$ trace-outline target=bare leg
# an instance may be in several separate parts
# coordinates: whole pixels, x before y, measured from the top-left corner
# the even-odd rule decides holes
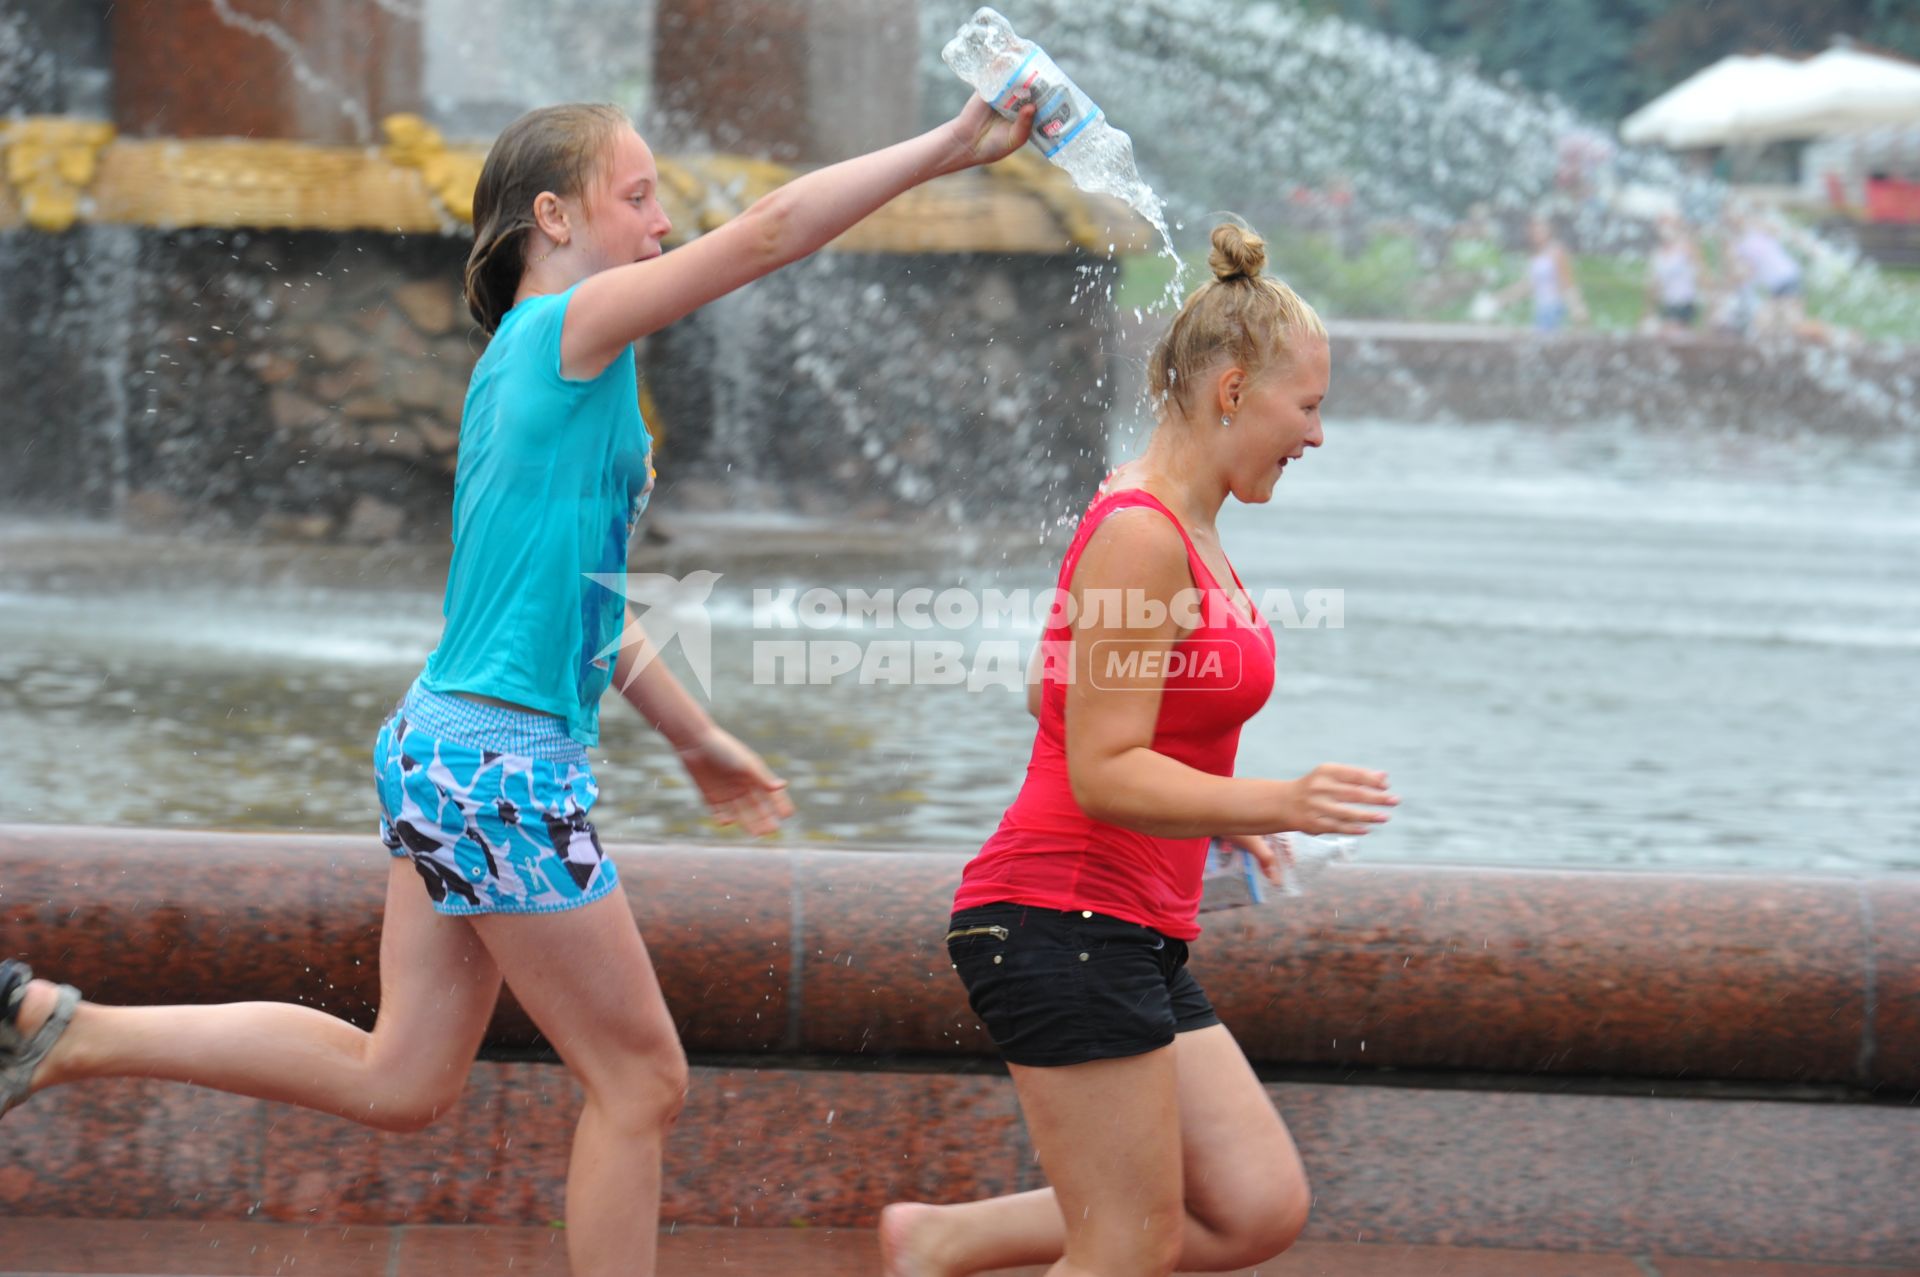
[[[1172,1271],[1184,1225],[1175,1046],[1137,1056],[1055,1068],[1010,1067],[1028,1128],[1053,1188],[954,1208],[902,1204],[889,1207],[881,1220],[881,1241],[886,1277],[935,1277],[1038,1262],[1053,1262],[1049,1277],[1159,1277]]]
[[[1179,1271],[1228,1271],[1262,1262],[1288,1248],[1304,1226],[1310,1202],[1304,1169],[1288,1132],[1229,1032],[1222,1026],[1180,1034],[1174,1046],[1184,1200],[1178,1264]],[[881,1219],[881,1242],[888,1277],[952,1277],[1027,1264],[1052,1262],[1064,1253],[1067,1231],[1055,1189],[1042,1190],[946,1207],[912,1203],[889,1206]],[[1031,1124],[1034,1114],[1024,1089],[1021,1098]]]
[[[391,865],[380,957],[381,1003],[371,1033],[317,1010],[292,1004],[257,1002],[204,1006],[120,1007],[81,1003],[68,1030],[39,1068],[34,1090],[90,1078],[141,1077],[168,1079],[319,1110],[385,1129],[418,1130],[454,1103],[464,1084],[501,988],[498,970],[466,920],[436,915],[412,865],[398,859]],[[54,985],[36,980],[19,1015],[23,1030],[35,1028],[52,1008]]]
[[[687,1065],[648,954],[622,888],[601,900],[567,914],[563,927],[547,916],[499,915],[477,920],[477,930],[519,1001],[584,1088],[585,1104],[576,1130],[567,1183],[567,1244],[572,1277],[618,1274],[648,1277],[655,1271],[661,1151],[665,1133],[680,1109],[687,1086]]]

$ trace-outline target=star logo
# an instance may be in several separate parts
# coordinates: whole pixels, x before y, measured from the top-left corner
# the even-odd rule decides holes
[[[633,615],[616,640],[594,655],[597,663],[632,645],[643,648],[620,689],[624,691],[638,675],[677,638],[689,667],[705,696],[711,700],[711,619],[706,606],[721,573],[697,569],[681,579],[663,573],[586,574],[590,580],[622,596]]]

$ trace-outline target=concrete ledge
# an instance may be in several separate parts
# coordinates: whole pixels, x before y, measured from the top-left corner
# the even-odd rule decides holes
[[[1335,866],[1302,898],[1218,916],[1196,947],[1194,968],[1253,1059],[1265,1065],[1847,1085],[1891,1097],[1920,1089],[1920,880]],[[864,1057],[992,1057],[991,1047],[952,975],[940,941],[962,855],[635,845],[614,850],[688,1049],[698,1052]],[[367,1025],[373,1016],[385,853],[371,837],[237,835],[0,825],[0,928],[5,950],[109,1003],[210,1002],[260,998],[305,1002]],[[488,1034],[495,1048],[537,1043],[527,1019],[508,1002]]]

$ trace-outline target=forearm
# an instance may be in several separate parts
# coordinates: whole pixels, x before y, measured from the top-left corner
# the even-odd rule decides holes
[[[628,612],[628,633],[640,635],[640,641],[623,644],[615,667],[614,686],[641,717],[677,750],[691,747],[714,725],[708,712],[676,678],[660,658],[656,647]]]
[[[782,265],[817,251],[900,194],[930,179],[968,166],[968,158],[950,126],[943,125],[915,138],[805,174],[763,197],[746,214],[764,221],[771,256]]]
[[[1073,794],[1084,812],[1093,819],[1160,837],[1190,837],[1234,833],[1263,834],[1285,830],[1295,781],[1224,777],[1201,771],[1146,747],[1136,747],[1072,773]]]

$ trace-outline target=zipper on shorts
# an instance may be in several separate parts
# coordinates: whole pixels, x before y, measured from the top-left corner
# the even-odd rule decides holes
[[[1008,927],[997,925],[982,925],[954,929],[949,931],[945,938],[948,943],[956,939],[985,935],[989,935],[1001,941],[1006,941],[1011,936]]]

